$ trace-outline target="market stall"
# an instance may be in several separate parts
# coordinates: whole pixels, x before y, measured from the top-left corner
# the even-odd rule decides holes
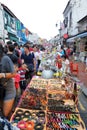
[[[68,76],[68,82],[65,86],[64,81],[64,80],[59,78],[55,79],[45,79],[36,76],[35,78],[34,76],[24,92],[20,100],[16,109],[12,116],[10,122],[11,120],[12,124],[17,126],[22,130],[86,130],[84,123],[81,118],[78,110],[72,98],[73,91],[72,86],[72,82],[70,78]]]

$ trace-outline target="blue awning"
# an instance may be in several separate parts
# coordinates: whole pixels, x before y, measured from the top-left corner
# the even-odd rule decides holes
[[[75,41],[75,37],[71,37],[73,38],[69,38],[65,41],[68,42],[74,42]]]
[[[78,38],[86,37],[87,36],[87,32],[80,34],[77,35],[77,39]]]
[[[70,38],[67,39],[66,42],[74,42],[76,38],[82,38],[87,36],[87,32],[86,32],[79,34]]]

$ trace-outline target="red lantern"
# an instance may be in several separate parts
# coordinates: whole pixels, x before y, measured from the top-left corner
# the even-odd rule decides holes
[[[64,34],[63,37],[63,38],[67,39],[68,38],[68,34]]]

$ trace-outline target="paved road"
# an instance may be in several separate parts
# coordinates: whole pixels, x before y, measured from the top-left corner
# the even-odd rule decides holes
[[[79,95],[79,101],[78,108],[80,112],[80,114],[85,124],[85,125],[87,129],[87,98],[80,90]]]

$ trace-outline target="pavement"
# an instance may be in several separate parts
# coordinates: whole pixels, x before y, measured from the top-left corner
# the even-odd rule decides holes
[[[86,66],[85,63],[79,62],[78,65],[79,66],[78,79],[82,82],[81,86],[81,90],[86,97],[87,95],[87,72],[85,70]]]
[[[87,88],[85,86],[81,86],[81,90],[83,94],[87,97]]]
[[[85,70],[86,66],[85,63],[81,62],[77,62],[76,60],[76,62],[78,65],[78,74],[76,74],[76,78],[79,79],[80,84],[80,88],[82,92],[86,97],[87,95],[87,72]]]

